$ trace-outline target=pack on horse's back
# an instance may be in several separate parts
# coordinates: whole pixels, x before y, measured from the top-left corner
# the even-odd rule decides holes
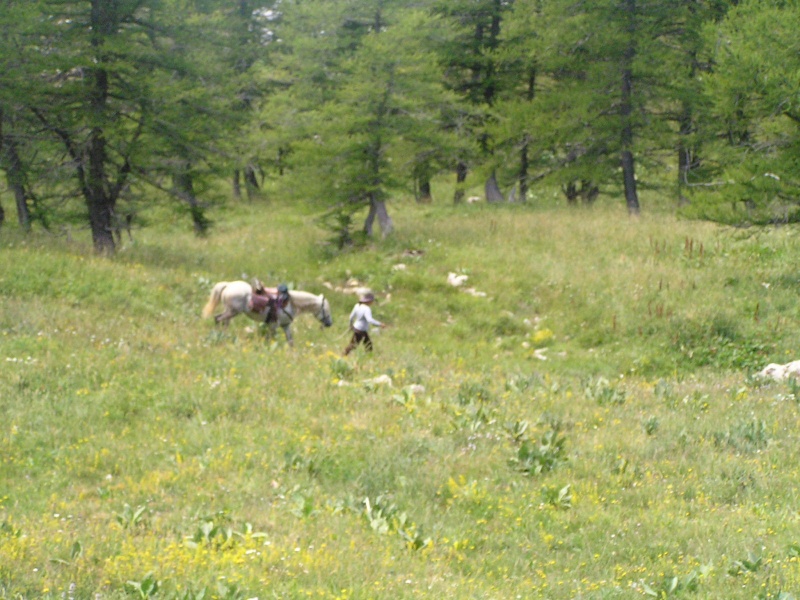
[[[290,321],[293,320],[293,314],[285,309],[291,301],[288,295],[288,290],[284,284],[276,288],[265,288],[259,280],[255,280],[255,282],[252,286],[252,292],[248,304],[248,309],[264,316],[264,322],[270,322],[277,321],[282,311]]]
[[[263,313],[268,308],[272,306],[277,298],[277,294],[273,295],[263,287],[258,289],[254,288],[248,303],[248,310],[259,313]]]

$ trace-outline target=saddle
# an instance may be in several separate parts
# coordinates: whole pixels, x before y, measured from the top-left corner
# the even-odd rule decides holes
[[[262,288],[261,290],[254,290],[254,292],[250,298],[248,309],[253,312],[262,313],[268,308],[275,304],[276,296],[270,294]]]
[[[265,288],[261,282],[257,278],[252,286],[253,291],[248,304],[248,310],[265,315],[267,321],[276,320],[279,310],[284,308],[280,300],[277,288]]]

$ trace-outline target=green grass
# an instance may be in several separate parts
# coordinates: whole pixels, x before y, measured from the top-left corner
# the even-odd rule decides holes
[[[800,533],[798,529],[800,392],[795,385],[759,382],[751,376],[767,363],[794,360],[800,325],[797,231],[793,228],[736,230],[655,213],[629,220],[620,207],[573,211],[530,207],[392,205],[397,235],[360,250],[334,254],[310,216],[276,205],[241,205],[216,216],[216,230],[207,240],[193,238],[188,223],[141,230],[110,260],[93,257],[83,231],[67,237],[22,234],[6,227],[0,241],[0,598],[260,598],[789,598],[800,589]],[[323,331],[311,317],[295,323],[295,349],[264,337],[242,316],[223,332],[198,316],[214,281],[254,277],[326,293],[334,309],[335,327]],[[374,314],[394,326],[374,336],[376,352],[340,358],[352,296],[330,290],[355,278],[379,292]],[[467,285],[487,296],[472,296],[446,284],[450,271],[469,275]],[[382,374],[392,377],[392,387],[371,382]]]

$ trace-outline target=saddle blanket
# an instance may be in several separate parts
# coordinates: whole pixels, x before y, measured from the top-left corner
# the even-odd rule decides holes
[[[274,298],[268,295],[252,294],[249,302],[248,309],[254,312],[263,313],[270,305],[273,302]]]

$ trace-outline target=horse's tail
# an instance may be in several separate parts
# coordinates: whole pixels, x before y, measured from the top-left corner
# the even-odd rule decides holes
[[[219,303],[223,290],[229,284],[226,282],[220,282],[215,285],[210,294],[209,299],[202,311],[202,317],[207,318],[211,316]]]

